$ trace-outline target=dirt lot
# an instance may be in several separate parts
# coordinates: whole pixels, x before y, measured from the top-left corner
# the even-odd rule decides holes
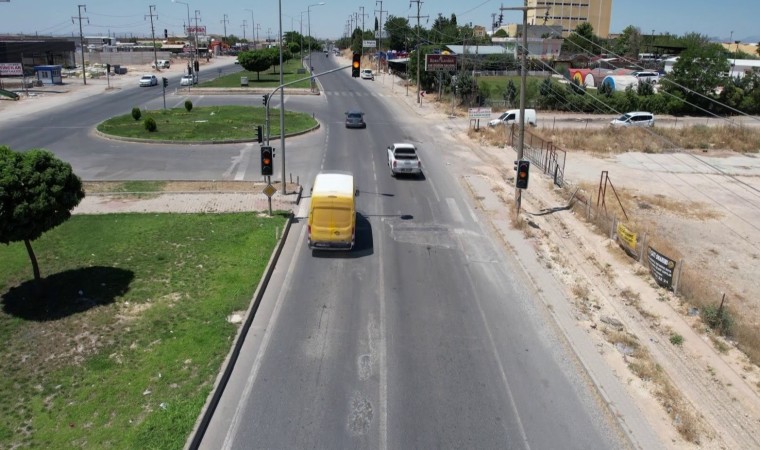
[[[524,222],[517,224],[534,243],[539,256],[558,279],[563,281],[575,306],[577,325],[582,326],[643,408],[655,417],[653,421],[669,448],[760,448],[760,370],[748,357],[737,349],[737,341],[717,335],[700,320],[699,313],[706,303],[689,304],[680,296],[656,286],[645,266],[628,256],[612,238],[609,229],[599,229],[587,215],[587,208],[577,202],[575,210],[562,210],[576,189],[594,209],[599,205],[600,181],[603,170],[610,176],[601,213],[617,216],[659,250],[673,257],[684,269],[679,292],[717,306],[725,292],[729,310],[737,322],[738,338],[748,350],[760,348],[756,335],[760,321],[760,289],[754,279],[758,272],[760,253],[760,159],[756,153],[739,154],[726,149],[681,153],[649,153],[595,154],[568,149],[566,169],[567,188],[557,189],[548,177],[532,172],[530,189],[523,194]],[[466,138],[480,140],[477,153],[482,163],[476,170],[489,179],[508,209],[512,207],[515,150],[487,144],[485,136],[471,133]],[[615,192],[626,207],[627,221],[621,211]]]

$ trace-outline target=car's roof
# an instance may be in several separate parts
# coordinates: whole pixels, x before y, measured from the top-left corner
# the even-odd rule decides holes
[[[417,148],[412,144],[408,143],[394,143],[393,146],[395,148],[411,148],[413,149]]]
[[[151,78],[155,75],[145,74],[141,76],[143,77],[141,78]]]
[[[358,114],[361,115],[365,114],[360,110],[354,109],[346,111],[348,112],[345,113],[350,115],[354,115]]]
[[[640,111],[634,111],[632,112],[628,112],[624,114],[629,115],[641,115],[645,114],[648,115],[652,115],[654,114],[650,112]]]

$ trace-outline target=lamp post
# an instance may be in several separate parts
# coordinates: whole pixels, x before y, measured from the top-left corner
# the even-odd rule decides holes
[[[300,14],[300,21],[299,23],[300,29],[299,33],[301,38],[300,47],[300,52],[299,50],[301,60],[303,60],[303,34],[302,25],[303,13],[305,13],[308,11],[301,11]]]
[[[189,34],[190,24],[190,14],[189,3],[178,0],[172,0],[173,3],[178,3],[183,4],[186,6],[187,10],[187,26],[186,30],[188,39],[190,38],[190,32]],[[194,71],[194,52],[191,52],[190,57],[190,66],[192,71]],[[196,43],[196,48],[197,46],[197,41]],[[193,82],[194,80],[194,75],[193,77]],[[192,81],[191,84],[192,86]]]
[[[251,15],[251,21],[252,35],[253,47],[255,50],[256,46],[255,26],[254,19],[254,13],[253,9],[247,8],[245,8],[246,11],[250,11]]]
[[[735,76],[734,72],[736,69],[736,63],[737,55],[739,51],[739,45],[741,41],[739,40],[734,41],[734,42],[736,45],[736,51],[734,55],[734,60],[732,68],[732,76]]]
[[[312,73],[311,68],[312,67],[311,62],[311,45],[310,22],[310,8],[316,6],[325,5],[325,2],[320,2],[318,3],[309,5],[307,8],[308,33],[309,34],[308,43],[308,51],[309,69],[310,73]]]

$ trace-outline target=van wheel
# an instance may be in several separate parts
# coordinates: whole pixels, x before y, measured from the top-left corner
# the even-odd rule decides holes
[[[392,169],[391,167],[390,171],[390,175],[392,178],[396,176],[396,175]]]

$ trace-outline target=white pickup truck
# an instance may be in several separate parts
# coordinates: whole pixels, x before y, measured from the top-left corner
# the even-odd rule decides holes
[[[403,174],[422,175],[422,164],[418,156],[414,145],[407,143],[395,143],[387,148],[388,160],[388,164],[391,176],[394,177],[398,174]]]

